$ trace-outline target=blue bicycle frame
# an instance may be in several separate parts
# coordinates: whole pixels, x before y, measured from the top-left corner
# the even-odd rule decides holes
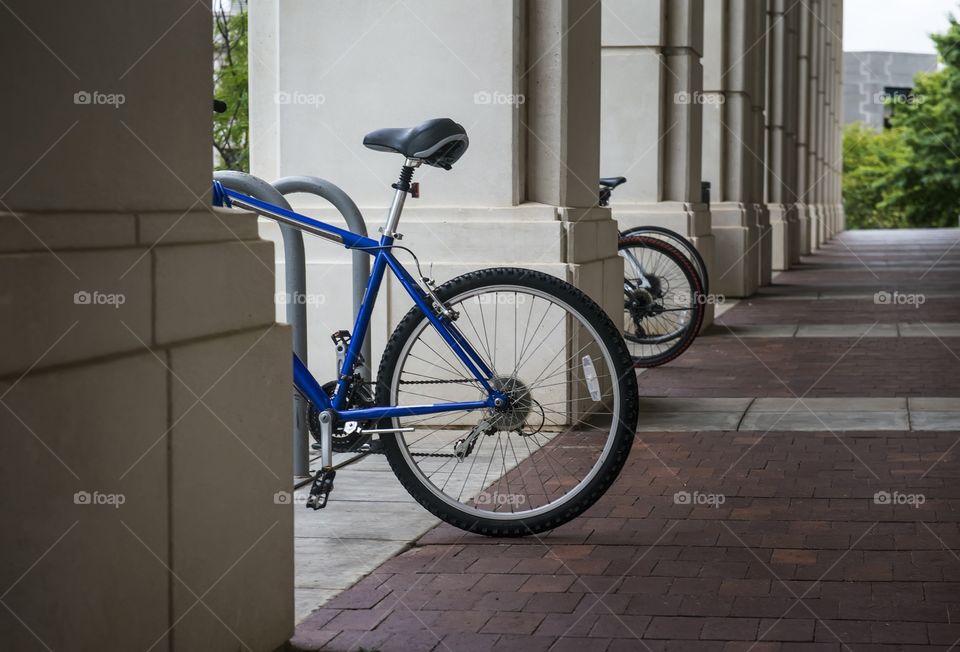
[[[402,209],[405,192],[398,189],[387,223],[379,241],[357,234],[223,187],[214,181],[214,202],[243,208],[339,244],[346,248],[363,251],[374,257],[374,263],[359,312],[356,317],[349,345],[345,353],[332,400],[301,359],[293,353],[293,381],[295,386],[320,411],[331,410],[341,421],[374,421],[387,418],[490,408],[507,397],[491,386],[492,372],[450,319],[435,308],[433,300],[393,255],[394,229]],[[387,268],[392,271],[411,298],[463,364],[487,393],[486,400],[415,405],[343,409],[347,386],[360,359],[360,346],[367,334],[374,306]]]

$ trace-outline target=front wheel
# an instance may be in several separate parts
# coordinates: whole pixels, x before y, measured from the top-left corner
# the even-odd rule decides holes
[[[632,361],[618,329],[600,307],[575,287],[547,274],[515,268],[495,268],[465,274],[437,288],[438,297],[459,315],[454,326],[492,372],[489,384],[509,397],[505,407],[391,419],[380,427],[414,427],[415,431],[380,436],[390,466],[410,494],[436,516],[461,529],[492,536],[522,536],[555,528],[585,511],[609,488],[622,468],[632,444],[638,415],[637,383]],[[485,400],[487,393],[416,306],[404,317],[386,346],[378,372],[376,404],[395,406]]]

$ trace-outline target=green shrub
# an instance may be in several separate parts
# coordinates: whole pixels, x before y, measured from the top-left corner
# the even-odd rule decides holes
[[[895,99],[890,120],[892,128],[879,134],[858,124],[847,126],[844,131],[843,147],[844,153],[844,202],[848,228],[945,227],[957,226],[960,202],[960,23],[951,15],[949,28],[944,34],[932,36],[944,68],[938,71],[915,75],[913,97]]]
[[[218,2],[214,7],[214,26],[213,35],[214,57],[214,97],[227,102],[228,110],[221,114],[214,114],[213,129],[213,140],[216,153],[214,169],[226,169],[249,171],[249,156],[248,73],[247,0],[233,0],[232,4]],[[224,9],[224,3],[232,9],[229,13]]]

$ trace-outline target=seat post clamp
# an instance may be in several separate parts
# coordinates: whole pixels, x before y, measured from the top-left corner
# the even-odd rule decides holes
[[[419,182],[415,182],[409,183],[406,187],[402,186],[400,182],[392,184],[392,188],[396,190],[401,190],[409,194],[411,198],[418,199],[420,196],[420,186]]]
[[[403,240],[403,234],[394,232],[388,236],[396,240]],[[378,232],[382,234],[386,234],[385,228],[382,226],[378,228]]]

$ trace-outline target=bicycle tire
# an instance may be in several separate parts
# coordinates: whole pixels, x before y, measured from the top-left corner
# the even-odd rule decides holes
[[[700,277],[691,260],[676,248],[664,241],[650,236],[625,236],[618,240],[618,251],[633,248],[647,249],[658,253],[670,259],[681,271],[686,282],[690,289],[691,301],[690,310],[692,314],[688,325],[676,339],[675,343],[665,350],[654,354],[640,355],[631,350],[635,366],[642,368],[649,368],[663,365],[675,359],[688,349],[698,335],[703,322],[706,295]],[[631,344],[645,345],[631,338],[629,331],[625,329],[625,339]]]
[[[494,268],[472,272],[458,277],[437,288],[436,294],[443,301],[455,306],[459,297],[480,296],[482,290],[493,291],[502,288],[524,288],[538,296],[546,295],[571,308],[598,336],[596,340],[604,349],[599,360],[610,366],[610,378],[616,377],[616,397],[610,419],[610,431],[604,443],[604,455],[591,469],[592,474],[575,486],[574,493],[555,506],[546,505],[530,511],[526,516],[489,512],[478,514],[476,507],[450,500],[441,493],[414,461],[403,434],[385,434],[380,437],[388,461],[393,471],[410,495],[438,518],[465,531],[489,536],[514,537],[538,533],[557,527],[577,517],[597,501],[616,479],[626,460],[633,442],[638,414],[637,382],[630,355],[618,329],[603,310],[580,290],[557,278],[540,272],[514,268]],[[426,318],[415,306],[403,318],[388,341],[379,366],[376,397],[378,405],[393,405],[401,383],[402,369],[416,340],[424,330]],[[381,427],[399,427],[400,419],[389,419],[382,422]],[[568,361],[583,353],[581,348]],[[570,385],[565,374],[562,384]],[[566,435],[555,435],[555,441]]]
[[[670,243],[690,257],[694,263],[701,279],[704,295],[709,294],[710,288],[710,283],[708,269],[700,252],[688,239],[676,232],[665,227],[651,226],[637,226],[620,233],[622,237],[651,234],[667,238]]]

